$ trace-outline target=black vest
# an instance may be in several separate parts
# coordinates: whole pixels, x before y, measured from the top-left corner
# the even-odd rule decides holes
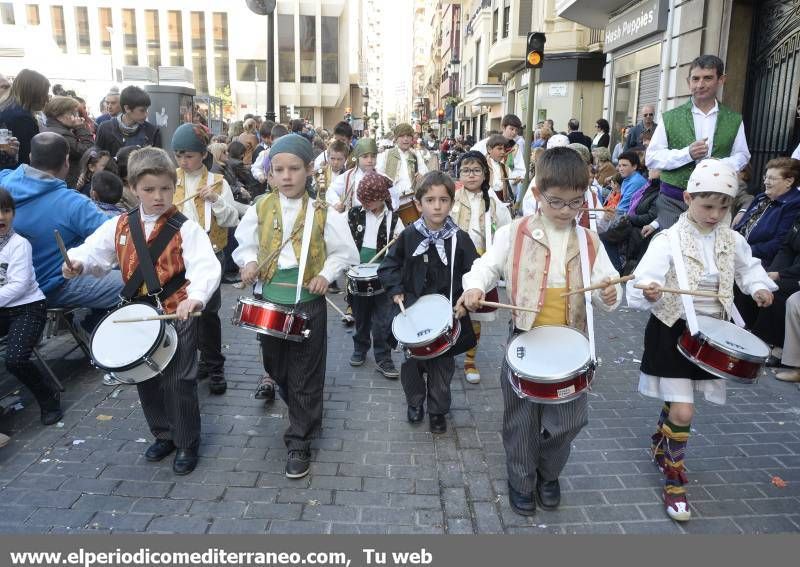
[[[366,227],[366,218],[367,210],[362,206],[356,206],[349,209],[348,214],[348,223],[355,243],[359,251],[362,249]],[[377,237],[376,250],[382,250],[388,242],[385,218],[379,223]],[[390,224],[390,233],[394,234],[395,229],[399,215],[393,213],[387,201],[386,208],[386,212],[392,214],[392,218]]]

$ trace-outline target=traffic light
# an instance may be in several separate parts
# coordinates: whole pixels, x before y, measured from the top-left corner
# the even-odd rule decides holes
[[[438,108],[437,111],[437,118],[439,122],[442,122],[444,118],[445,114],[445,110],[442,108]]]
[[[546,41],[546,37],[544,33],[538,32],[529,32],[527,36],[526,68],[542,68],[544,57],[544,49]]]

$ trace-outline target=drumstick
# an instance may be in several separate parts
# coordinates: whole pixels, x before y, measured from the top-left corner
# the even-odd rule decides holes
[[[565,297],[584,292],[597,290],[599,289],[603,289],[609,286],[626,282],[634,278],[633,274],[626,276],[612,279],[607,283],[601,283],[597,284],[587,287],[560,294],[561,297]]]
[[[70,271],[73,271],[73,264],[68,256],[66,248],[63,240],[58,230],[54,228],[54,233],[57,244],[61,254],[66,264]]]
[[[175,313],[171,314],[166,314],[151,316],[136,318],[117,319],[113,320],[113,323],[124,323],[141,322],[159,320],[171,320],[178,319],[178,315]],[[189,317],[198,317],[202,315],[202,311],[195,311],[189,313]]]
[[[665,293],[683,294],[704,297],[719,298],[723,297],[722,295],[711,291],[693,290],[688,290],[669,288],[659,288],[658,291]],[[648,289],[650,285],[636,284],[633,286],[637,289]]]
[[[487,301],[481,300],[480,303],[482,306],[499,308],[512,310],[517,311],[522,311],[535,313],[539,313],[539,309],[517,306],[513,305]]]
[[[329,305],[336,311],[337,311],[340,316],[344,318],[348,318],[347,314],[342,311],[326,294],[325,298]]]
[[[589,211],[608,212],[616,212],[616,208],[598,208],[586,207],[582,207],[578,210],[585,211]]]
[[[396,237],[386,244],[386,246],[380,250],[377,254],[370,259],[367,263],[372,263],[386,252],[392,244],[393,244],[398,240],[399,236],[397,237]]]
[[[286,239],[281,243],[280,247],[263,260],[262,262],[257,265],[256,270],[260,272],[264,265],[270,264],[274,260],[279,257],[280,253],[287,243],[295,237],[303,227],[304,223],[294,229]]]
[[[177,203],[173,203],[176,207],[182,205],[187,202],[197,197],[201,189],[197,191],[192,195],[183,199]],[[205,188],[212,188],[220,184],[221,180],[204,187]]]
[[[402,300],[400,300],[396,302],[398,305],[402,314],[405,316],[406,314],[405,307],[404,309],[404,304]]]

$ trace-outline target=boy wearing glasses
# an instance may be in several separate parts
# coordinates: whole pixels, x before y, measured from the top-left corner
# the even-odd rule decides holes
[[[509,304],[538,309],[538,313],[512,311],[512,329],[510,339],[537,326],[550,325],[569,326],[587,332],[587,315],[583,293],[562,297],[563,293],[583,287],[579,230],[586,237],[591,284],[607,283],[618,276],[595,232],[576,225],[576,211],[584,204],[584,193],[589,182],[588,170],[579,155],[569,147],[547,149],[537,161],[535,196],[539,204],[539,213],[521,218],[497,231],[493,242],[463,278],[464,292],[456,305],[475,312],[486,294],[500,277],[506,280]],[[544,509],[555,509],[560,503],[559,477],[568,459],[572,441],[588,421],[586,395],[562,404],[540,404],[519,397],[511,387],[509,365],[505,361],[501,371],[501,385],[504,403],[503,440],[506,453],[510,504],[513,510],[522,515],[534,515],[537,498]],[[593,304],[607,311],[615,310],[622,296],[619,284],[592,292]]]

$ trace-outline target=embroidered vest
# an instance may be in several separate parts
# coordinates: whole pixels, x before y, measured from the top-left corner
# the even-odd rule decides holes
[[[511,226],[510,235],[510,247],[505,270],[509,296],[512,304],[542,309],[547,287],[547,276],[550,270],[551,254],[544,225],[538,216],[528,216],[514,221]],[[573,229],[569,236],[566,259],[556,258],[555,261],[566,261],[566,286],[569,292],[583,287],[579,248],[576,234]],[[586,317],[584,294],[574,294],[565,302],[567,311],[565,319],[570,327],[586,332]],[[536,317],[536,313],[511,311],[515,327],[527,332],[533,327]],[[590,266],[593,268],[598,248],[601,244],[596,233],[582,228],[586,232]]]
[[[735,253],[735,243],[732,229],[721,226],[716,231],[714,250],[716,266],[719,271],[719,293],[724,296],[720,301],[728,314],[732,311]],[[667,231],[678,231],[686,268],[689,289],[696,290],[704,272],[703,256],[698,246],[694,232],[686,213],[683,213],[674,226],[670,227]],[[661,299],[653,305],[651,313],[666,325],[671,326],[684,314],[681,296],[677,294],[663,294]],[[665,278],[664,288],[680,288],[673,263],[671,264]],[[654,238],[667,238],[666,230],[664,234],[657,234]]]
[[[354,240],[358,250],[362,249],[366,227],[366,218],[367,210],[363,207],[352,207],[348,212],[348,223]],[[386,227],[385,216],[378,225],[376,249],[381,250],[389,243]],[[386,214],[392,214],[390,223],[390,234],[394,234],[395,228],[399,217],[391,212],[390,202],[386,204]]]
[[[692,100],[663,114],[663,121],[667,137],[669,149],[682,149],[697,141],[695,133],[692,112]],[[742,116],[722,104],[718,104],[718,111],[711,156],[720,159],[730,156],[735,138],[742,120]],[[693,161],[675,170],[663,170],[661,174],[661,180],[671,185],[685,189],[689,178],[697,163]]]
[[[119,218],[115,232],[115,247],[123,281],[127,282],[133,275],[139,265],[139,261],[130,231],[128,213],[123,213]],[[155,268],[159,283],[163,286],[175,276],[184,271],[185,267],[182,254],[182,238],[179,230],[173,237],[163,252],[156,261]],[[188,297],[186,290],[190,282],[188,280],[177,291],[161,302],[167,313],[174,313],[179,303]],[[152,231],[147,241],[148,246],[152,243],[169,218],[178,211],[174,206],[158,218]],[[146,293],[146,289],[141,289],[142,294]]]
[[[472,209],[470,205],[469,191],[461,187],[455,194],[454,204],[450,214],[458,226],[472,237],[474,231],[470,233]],[[478,249],[479,254],[483,254],[486,250],[485,233],[485,204],[481,194],[481,212],[479,220],[480,240],[483,244]],[[493,199],[489,199],[490,205],[490,213],[492,221],[492,235],[495,232],[497,220],[496,203]]]
[[[274,251],[278,249],[285,239],[298,227],[303,224],[308,206],[315,206],[314,202],[310,200],[307,194],[302,197],[303,203],[292,228],[283,226],[282,216],[279,193],[275,192],[269,194],[262,198],[255,204],[258,220],[259,249],[258,258],[259,265]],[[327,215],[327,207],[316,207],[313,217],[313,228],[311,232],[311,238],[303,281],[305,285],[322,270],[326,257],[326,248],[324,238],[324,231]],[[262,267],[258,277],[262,282],[269,283],[277,270],[278,259]],[[303,232],[301,228],[292,240],[291,245],[299,264]]]
[[[218,225],[215,217],[212,212],[210,227],[208,234],[215,252],[219,252],[223,250],[227,244],[228,240],[228,229]],[[209,175],[211,179],[210,183],[214,183],[219,182],[219,185],[214,187],[214,192],[221,196],[223,189],[223,175],[211,173],[203,166],[201,175],[196,190],[204,187],[209,184]],[[174,202],[179,203],[187,196],[186,192],[185,173],[181,168],[177,168],[176,172],[177,176],[176,193],[175,192]],[[201,228],[205,229],[205,200],[199,197],[195,197],[193,201],[197,215],[197,221]]]
[[[387,155],[385,169],[385,175],[390,178],[393,182],[397,181],[398,175],[398,169],[401,162],[400,149],[395,147],[390,150]],[[413,187],[415,183],[415,176],[418,170],[417,159],[415,152],[411,149],[406,152],[406,160],[409,178]]]

